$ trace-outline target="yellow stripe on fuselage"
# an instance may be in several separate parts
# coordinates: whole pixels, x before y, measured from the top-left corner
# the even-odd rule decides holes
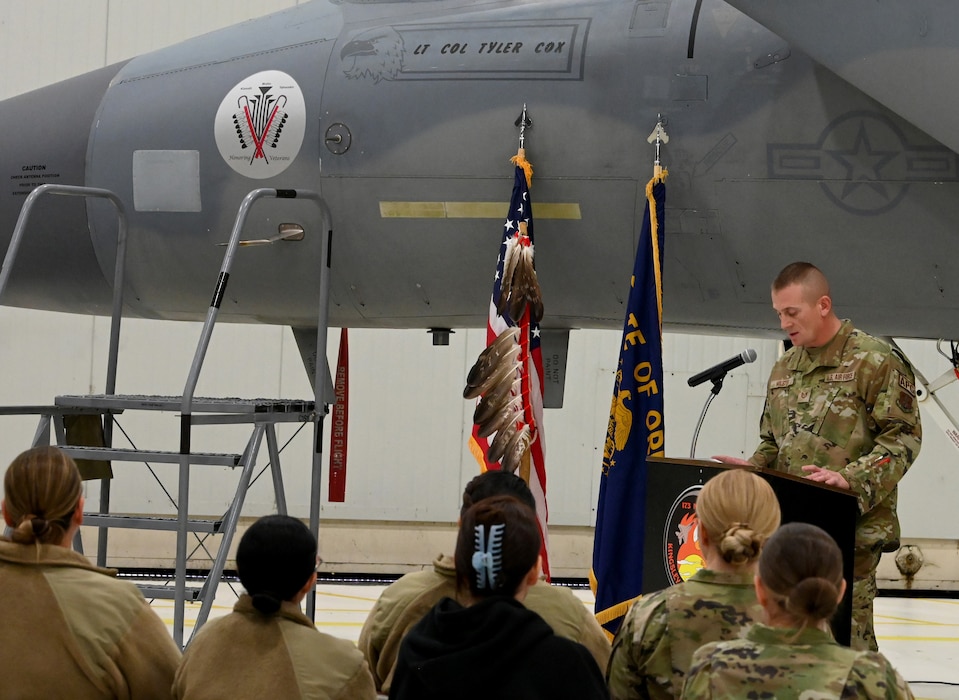
[[[505,219],[509,206],[508,202],[441,202],[419,201],[380,201],[380,218],[432,218]],[[538,219],[582,220],[581,212],[579,203],[562,203],[536,202],[533,216]]]

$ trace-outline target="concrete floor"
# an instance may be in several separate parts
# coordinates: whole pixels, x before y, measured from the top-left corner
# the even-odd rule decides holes
[[[880,597],[875,602],[875,622],[881,650],[909,683],[917,699],[959,699],[959,600]],[[383,589],[384,585],[350,584],[320,584],[317,589],[316,625],[321,631],[356,642],[364,620]],[[241,588],[238,583],[221,583],[210,617],[228,614]],[[156,600],[152,605],[172,630],[173,618],[173,602],[166,600]],[[190,636],[199,605],[187,604],[184,637]],[[588,589],[575,589],[576,593],[591,611],[594,601],[592,594]]]

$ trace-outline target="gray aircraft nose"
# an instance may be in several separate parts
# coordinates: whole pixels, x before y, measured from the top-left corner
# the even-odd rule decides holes
[[[7,125],[0,139],[0,182],[0,254],[5,253],[27,195],[41,184],[85,185],[87,152],[98,107],[110,81],[120,68],[118,64],[3,101],[0,105],[0,123]],[[18,256],[11,270],[10,282],[2,300],[4,304],[84,313],[109,314],[111,306],[110,274],[105,275],[93,247],[88,220],[88,207],[111,207],[106,203],[89,204],[76,197],[51,197],[39,199],[27,222]]]

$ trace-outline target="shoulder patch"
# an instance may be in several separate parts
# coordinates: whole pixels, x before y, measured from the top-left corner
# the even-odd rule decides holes
[[[900,388],[907,392],[912,396],[915,396],[915,388],[914,383],[901,373],[898,373],[898,384]]]

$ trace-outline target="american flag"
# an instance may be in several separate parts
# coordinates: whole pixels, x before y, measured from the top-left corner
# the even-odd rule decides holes
[[[533,221],[532,210],[526,166],[531,174],[531,169],[521,155],[513,159],[516,163],[512,196],[508,215],[505,223],[497,260],[489,311],[487,331],[487,345],[491,344],[503,331],[512,326],[528,326],[528,335],[520,337],[520,343],[528,342],[528,356],[523,368],[524,406],[525,422],[535,428],[535,437],[517,472],[528,484],[536,502],[536,513],[542,539],[541,550],[543,571],[548,581],[550,577],[548,545],[545,456],[542,389],[543,383],[543,366],[539,323],[530,320],[528,307],[522,319],[512,320],[507,309],[501,316],[497,311],[500,295],[507,241],[517,233],[520,223],[525,222],[527,235],[533,243]],[[469,447],[483,470],[500,468],[499,463],[488,461],[486,457],[493,435],[485,438],[478,435],[478,426],[474,425]]]

